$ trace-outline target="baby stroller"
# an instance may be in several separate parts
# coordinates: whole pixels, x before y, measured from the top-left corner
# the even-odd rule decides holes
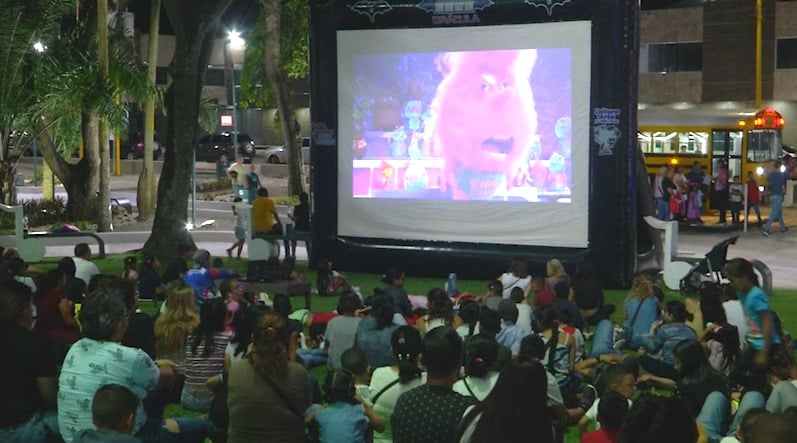
[[[716,283],[721,283],[723,279],[722,269],[727,261],[727,252],[728,248],[731,244],[735,244],[740,236],[735,236],[724,240],[713,247],[680,281],[680,293],[685,296],[697,294],[705,281],[712,281]]]

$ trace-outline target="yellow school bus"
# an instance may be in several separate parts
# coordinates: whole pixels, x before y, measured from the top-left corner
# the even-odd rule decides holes
[[[720,160],[725,160],[728,165],[730,178],[738,174],[744,183],[748,172],[753,172],[759,184],[764,184],[768,172],[782,152],[782,132],[785,122],[780,113],[770,107],[757,111],[690,109],[686,110],[664,109],[641,109],[638,114],[638,144],[645,157],[648,174],[652,176],[663,166],[683,165],[684,174],[689,172],[695,162],[701,163],[705,174],[715,175]]]

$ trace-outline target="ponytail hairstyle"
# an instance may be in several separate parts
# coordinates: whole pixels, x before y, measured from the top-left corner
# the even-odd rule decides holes
[[[422,349],[422,339],[419,331],[413,327],[405,325],[400,327],[393,332],[391,339],[391,345],[393,353],[398,362],[399,374],[399,383],[404,384],[421,377],[421,372],[417,362]]]
[[[687,311],[684,303],[678,300],[671,300],[666,303],[665,308],[672,318],[673,322],[682,323],[693,320],[693,314]]]
[[[337,369],[329,372],[324,380],[324,385],[325,401],[330,404],[338,402],[353,404],[357,404],[355,397],[355,377],[353,373],[344,369]]]
[[[287,344],[288,338],[287,321],[279,315],[272,312],[268,312],[259,318],[253,333],[253,351],[248,355],[249,361],[256,372],[267,375],[281,375],[286,373],[288,368],[288,359]]]
[[[743,258],[735,258],[728,261],[724,266],[723,273],[730,276],[745,278],[751,282],[755,286],[759,286],[758,276],[755,272],[751,262]]]
[[[488,375],[498,355],[498,343],[494,338],[484,334],[478,334],[471,338],[467,343],[465,351],[465,372],[467,376],[482,378]]]

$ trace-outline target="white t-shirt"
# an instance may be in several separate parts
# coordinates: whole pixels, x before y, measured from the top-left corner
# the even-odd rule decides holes
[[[469,376],[459,380],[453,385],[453,391],[468,397],[473,397],[478,401],[483,401],[489,394],[495,385],[500,372],[492,371],[487,374],[486,378],[474,377]]]
[[[525,335],[530,335],[532,332],[532,322],[531,324],[532,311],[531,307],[526,303],[517,303],[518,314],[518,318],[516,324],[521,327]]]
[[[76,268],[75,277],[79,278],[85,282],[87,286],[90,284],[92,278],[96,275],[100,274],[98,267],[92,262],[79,257],[72,257],[74,263]]]
[[[510,273],[505,273],[501,275],[500,280],[503,285],[503,291],[502,296],[504,299],[508,299],[514,287],[519,287],[526,291],[531,282],[532,277],[530,275],[524,278],[520,278]]]
[[[397,383],[392,386],[373,402],[374,397],[386,386],[398,378],[398,372],[393,370],[391,366],[387,366],[377,368],[373,371],[370,384],[369,389],[374,411],[379,415],[385,425],[385,431],[381,433],[374,431],[374,442],[392,442],[392,436],[391,419],[397,400],[401,394],[421,385],[426,382],[426,373],[422,373],[421,378],[412,381],[405,384]]]
[[[598,420],[597,422],[598,411],[598,407],[600,400],[599,398],[594,401],[592,405],[589,409],[585,414],[588,419],[595,423],[596,429],[601,429]],[[629,398],[628,403],[629,411],[632,405],[632,402]]]

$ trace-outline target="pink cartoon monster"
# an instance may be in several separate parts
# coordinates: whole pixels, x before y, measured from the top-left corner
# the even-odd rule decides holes
[[[431,107],[432,118],[427,133],[427,140],[431,145],[431,155],[444,157],[444,168],[440,183],[441,191],[446,192],[450,186],[454,200],[480,200],[492,198],[502,185],[508,188],[511,184],[511,174],[530,146],[536,133],[537,119],[533,95],[529,80],[537,55],[536,50],[497,50],[491,51],[449,52],[439,59],[439,68],[445,76],[437,88]]]

